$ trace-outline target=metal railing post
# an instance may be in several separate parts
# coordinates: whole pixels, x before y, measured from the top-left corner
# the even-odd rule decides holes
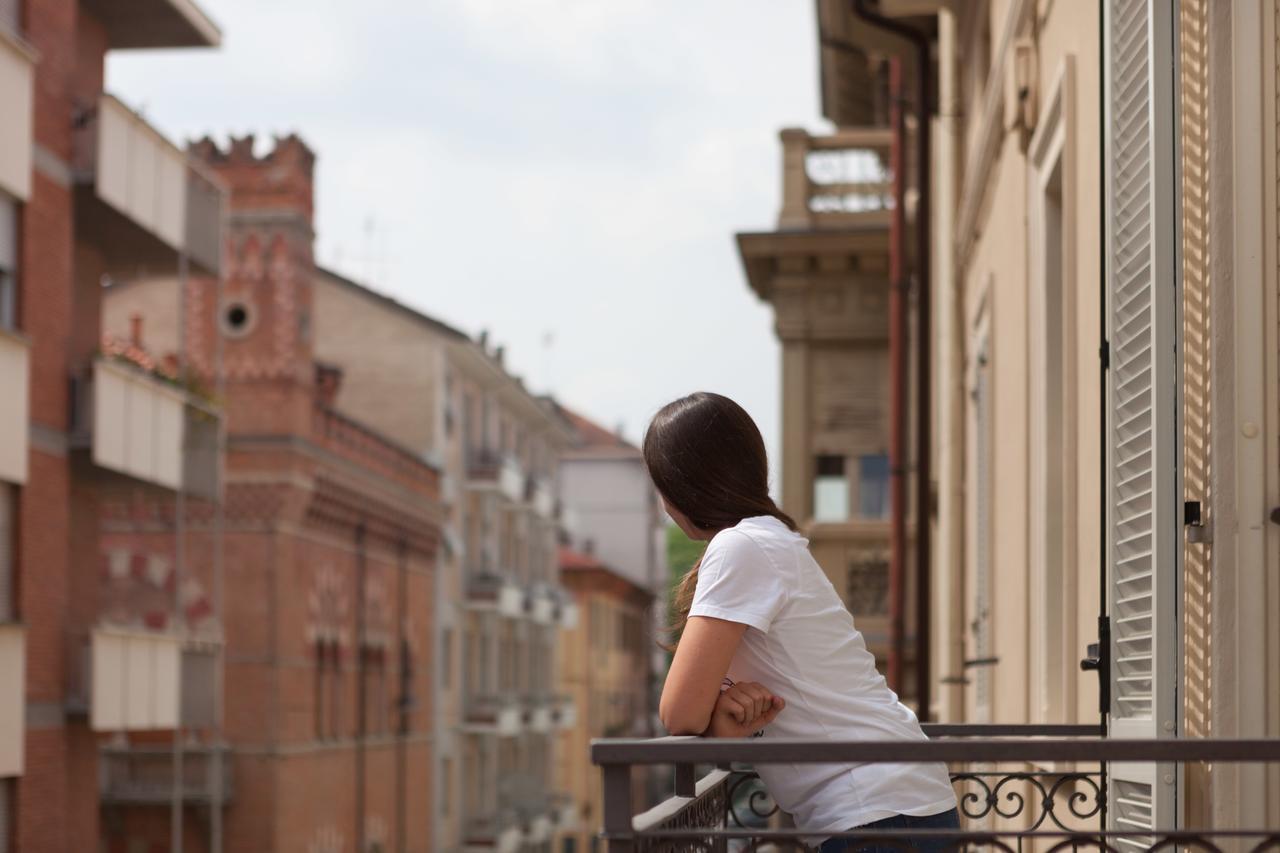
[[[608,840],[608,848],[611,853],[618,851],[630,851],[634,849],[634,841],[629,837],[632,830],[632,789],[631,766],[627,764],[606,764],[602,766],[603,788],[603,828]],[[627,836],[619,839],[618,835]]]
[[[675,796],[686,797],[696,797],[696,783],[695,766],[691,764],[676,764],[674,770],[674,790]]]

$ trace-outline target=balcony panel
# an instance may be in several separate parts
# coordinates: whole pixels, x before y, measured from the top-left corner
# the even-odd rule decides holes
[[[105,29],[111,49],[151,48],[216,47],[221,43],[221,34],[218,28],[198,6],[190,0],[133,0],[123,3],[112,0],[80,0],[81,4]]]
[[[513,737],[520,734],[524,729],[525,713],[519,702],[512,696],[476,696],[468,699],[464,719],[464,728],[472,733],[495,735],[502,737]]]
[[[518,826],[513,823],[509,817],[500,817],[492,815],[481,815],[468,819],[465,830],[464,849],[478,853],[515,853],[520,849],[523,834]]]
[[[77,180],[76,217],[77,239],[93,245],[100,251],[108,273],[118,278],[176,273],[180,253],[185,247],[198,270],[215,274],[220,267],[220,225],[225,195],[218,183],[189,166],[187,155],[114,97],[104,94],[76,131],[72,163]]]
[[[183,454],[186,427],[185,394],[170,384],[137,368],[107,359],[100,359],[94,362],[89,385],[78,390],[77,442],[91,445],[93,462],[100,467],[171,489],[177,489],[182,481],[184,463]]]
[[[132,731],[172,729],[178,723],[181,661],[181,641],[173,635],[116,629],[100,629],[92,632],[91,657],[90,727],[96,731]]]
[[[129,805],[162,805],[171,802],[174,781],[173,752],[168,745],[103,746],[100,753],[100,793],[102,802]],[[227,747],[202,745],[186,745],[183,750],[181,781],[181,797],[187,803],[208,804],[216,799],[225,804],[230,803],[234,792]]]
[[[30,196],[34,141],[33,132],[33,88],[35,53],[24,43],[0,27],[0,104],[4,104],[4,121],[0,123],[0,190],[24,202]]]
[[[26,483],[28,463],[30,344],[22,335],[0,329],[0,387],[5,389],[6,404],[0,411],[0,480],[18,484]]]
[[[480,491],[496,491],[507,500],[514,503],[523,503],[525,492],[525,479],[518,462],[511,455],[489,450],[478,450],[470,453],[467,462],[468,488]]]
[[[575,727],[577,723],[576,705],[571,697],[564,696],[558,699],[555,706],[553,715],[556,723],[561,729],[571,729]]]
[[[25,716],[26,685],[25,674],[25,627],[15,623],[0,624],[0,672],[5,673],[5,678],[0,679],[0,778],[22,775],[24,767]]]
[[[567,601],[560,606],[559,625],[563,630],[572,630],[577,627],[579,617],[577,604],[572,601]]]

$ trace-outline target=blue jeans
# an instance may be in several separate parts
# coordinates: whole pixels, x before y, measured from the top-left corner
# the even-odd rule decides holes
[[[905,849],[935,853],[957,848],[957,839],[935,838],[907,838],[879,841],[871,839],[864,840],[836,837],[828,838],[820,847],[820,853],[843,853],[848,850],[860,853],[893,853]],[[939,830],[950,829],[958,830],[960,826],[958,811],[954,808],[944,812],[926,816],[897,815],[854,828],[849,831],[870,832],[880,830],[896,833],[911,829]]]

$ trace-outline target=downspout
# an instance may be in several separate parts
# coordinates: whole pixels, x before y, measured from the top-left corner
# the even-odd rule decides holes
[[[398,589],[397,596],[398,622],[397,629],[400,639],[398,653],[399,675],[399,711],[396,759],[396,835],[398,852],[403,853],[407,850],[406,834],[407,830],[407,748],[410,725],[410,713],[413,703],[411,692],[412,678],[408,660],[409,642],[405,632],[407,613],[407,560],[408,548],[407,541],[402,535],[398,544]]]
[[[930,528],[932,516],[931,455],[931,389],[930,244],[931,144],[930,103],[931,48],[929,37],[914,28],[870,11],[866,0],[854,0],[854,14],[864,22],[900,37],[915,45],[917,57],[917,200],[916,211],[917,351],[918,367],[916,428],[916,641],[915,672],[917,713],[922,721],[929,719],[931,701],[930,650]]]
[[[355,742],[355,836],[357,853],[366,853],[365,824],[365,745],[367,727],[366,704],[366,589],[365,521],[361,520],[357,525],[355,531],[356,567],[356,617],[357,639],[356,659],[357,669],[357,726]]]
[[[906,470],[907,424],[905,407],[908,394],[907,383],[906,343],[908,328],[905,302],[908,285],[906,278],[905,159],[903,150],[906,129],[902,85],[902,61],[896,56],[889,59],[890,123],[892,134],[890,161],[894,204],[890,225],[889,256],[889,311],[890,403],[890,479],[891,488],[889,589],[890,639],[887,677],[890,687],[899,693],[903,692],[902,663],[905,649],[904,636],[904,580],[906,560],[906,519],[907,503]]]

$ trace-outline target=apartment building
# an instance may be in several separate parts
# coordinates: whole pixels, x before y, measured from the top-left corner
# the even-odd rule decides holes
[[[226,628],[224,736],[228,753],[225,838],[225,850],[433,850],[434,716],[436,564],[443,540],[442,471],[335,404],[347,380],[341,367],[322,360],[316,270],[313,258],[314,154],[296,135],[278,138],[260,155],[250,135],[222,147],[207,138],[191,146],[192,155],[230,189],[223,282],[194,276],[180,292],[164,279],[144,278],[108,287],[104,317],[108,330],[140,322],[166,341],[180,340],[195,375],[208,376],[221,358],[220,398],[227,410],[223,617]],[[149,529],[136,511],[112,526],[114,540],[143,539]],[[145,841],[149,817],[141,804],[118,821]],[[185,787],[196,800],[210,796],[198,778]]]
[[[895,237],[907,225],[893,216],[892,158],[894,133],[885,123],[889,97],[883,59],[871,54],[842,59],[842,68],[859,76],[858,102],[832,133],[816,135],[795,127],[781,132],[782,204],[774,230],[736,235],[746,280],[756,296],[772,306],[782,357],[781,507],[800,523],[815,557],[842,598],[895,689],[911,696],[914,624],[911,517],[891,512],[891,454],[898,439],[902,471],[908,464],[906,407],[894,418],[895,393],[903,394],[912,381],[906,354],[906,306],[895,296],[903,270],[893,266]],[[900,486],[905,507],[910,488],[904,479]]]
[[[1277,223],[1277,4],[1268,0],[1105,0],[1099,3],[998,0],[960,4],[881,1],[876,22],[849,4],[819,0],[828,36],[914,61],[918,42],[935,56],[926,73],[938,93],[915,128],[928,131],[933,178],[920,190],[932,209],[928,299],[933,320],[934,489],[931,676],[936,717],[949,721],[1102,723],[1117,738],[1280,736],[1279,588],[1273,571],[1280,559],[1280,362]],[[1162,770],[1152,765],[1109,766],[1107,822],[1118,827],[1276,825],[1280,774],[1254,766]],[[845,90],[852,82],[838,66],[823,64],[823,91]]]
[[[446,518],[436,597],[437,664],[435,738],[439,784],[431,807],[436,821],[435,850],[547,850],[554,832],[575,828],[577,817],[558,799],[553,777],[556,730],[574,725],[576,706],[558,691],[556,666],[560,631],[576,622],[576,608],[559,584],[556,548],[566,518],[558,493],[557,460],[570,439],[569,430],[549,404],[534,395],[505,368],[503,349],[470,338],[445,324],[330,271],[319,271],[316,281],[315,333],[318,358],[344,370],[346,379],[334,398],[338,410],[367,420],[415,454],[440,466]]]
[[[563,504],[573,519],[574,546],[588,548],[603,565],[665,604],[670,583],[666,555],[666,515],[646,469],[641,450],[617,433],[554,401],[558,414],[567,421],[573,437],[560,455],[558,473]],[[660,673],[665,664],[665,654],[657,643],[667,617],[665,606],[653,607],[644,624],[644,634],[650,639],[647,657],[642,656],[643,665],[631,675],[647,683],[646,701],[637,711],[643,733],[654,734]]]
[[[112,833],[119,801],[136,793],[118,784],[117,763],[159,749],[178,762],[171,733],[183,727],[198,753],[216,751],[218,735],[208,660],[217,658],[222,631],[212,597],[212,561],[187,560],[189,548],[209,545],[211,533],[187,528],[189,512],[216,516],[219,410],[201,389],[187,384],[182,364],[154,360],[137,333],[104,341],[101,322],[102,283],[139,275],[217,275],[224,193],[216,181],[118,98],[103,92],[104,57],[113,50],[217,46],[220,31],[193,2],[161,0],[120,4],[11,0],[0,5],[0,389],[0,738],[0,850],[59,853],[100,849]],[[158,508],[148,540],[127,547],[108,533],[113,520],[143,504]],[[167,838],[179,837],[190,811],[170,783],[154,803],[168,815]],[[206,828],[222,815],[215,799]]]
[[[592,738],[649,736],[646,711],[651,695],[643,675],[654,646],[650,630],[654,594],[651,587],[609,567],[598,555],[564,546],[559,550],[559,568],[562,585],[576,603],[579,615],[577,625],[563,634],[560,652],[560,684],[580,710],[573,726],[561,732],[556,771],[557,788],[565,794],[564,805],[581,817],[574,827],[561,832],[555,850],[566,852],[597,850],[599,842],[595,831],[603,814],[603,795],[599,769],[587,760]],[[637,786],[632,810],[639,812],[647,807],[645,786]]]

